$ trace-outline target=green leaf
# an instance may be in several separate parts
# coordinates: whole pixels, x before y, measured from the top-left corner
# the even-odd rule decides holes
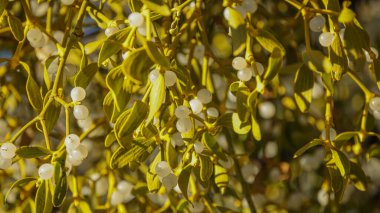
[[[170,16],[171,14],[171,12],[168,6],[166,5],[161,5],[154,3],[150,1],[144,0],[141,1],[143,2],[145,6],[147,6],[150,10],[162,15],[163,16]]]
[[[227,21],[228,21],[228,24],[231,28],[236,29],[241,25],[244,24],[244,19],[240,13],[234,9],[227,6],[226,11],[227,9],[230,17]]]
[[[233,55],[236,56],[240,55],[244,50],[246,46],[246,29],[244,25],[239,25],[236,29],[232,28],[231,29],[232,46],[233,50]]]
[[[321,76],[324,87],[329,90],[332,94],[334,93],[334,89],[331,75],[328,73],[322,73],[322,75]]]
[[[72,202],[67,211],[69,213],[86,213],[93,212],[90,207],[88,203],[86,201],[80,200],[79,203],[78,208],[75,203],[76,202]]]
[[[276,77],[279,72],[282,65],[283,57],[283,56],[280,49],[276,47],[274,47],[274,48],[269,59],[267,71],[266,69],[264,76],[264,80],[268,82],[269,81]]]
[[[17,17],[12,14],[8,12],[7,14],[8,16],[8,24],[10,28],[12,33],[16,40],[21,41],[24,39],[24,29],[22,25],[22,23]]]
[[[144,47],[146,51],[147,54],[153,62],[165,68],[170,68],[170,63],[167,57],[161,53],[155,43],[151,41],[145,41],[144,43]]]
[[[249,112],[247,102],[248,97],[250,93],[249,89],[243,84],[245,83],[241,83],[236,93],[236,98],[237,112],[239,116],[239,119],[243,122],[247,122],[249,118]]]
[[[200,176],[202,181],[208,181],[211,177],[213,173],[213,163],[208,156],[199,155],[200,165]]]
[[[134,104],[130,111],[127,111],[122,114],[128,114],[125,116],[120,116],[118,120],[116,121],[115,126],[115,130],[117,134],[117,137],[120,138],[126,137],[132,134],[142,123],[146,117],[148,113],[148,108],[145,103],[141,102],[142,101],[136,100]]]
[[[78,72],[79,73],[75,76],[74,85],[77,87],[81,87],[86,88],[90,82],[91,80],[95,75],[98,70],[99,69],[97,64],[96,63],[93,63],[89,64]]]
[[[96,51],[100,45],[104,44],[104,43],[106,39],[98,39],[100,40],[91,41],[93,42],[86,43],[84,47],[85,51],[86,54],[90,54]]]
[[[133,161],[136,160],[145,154],[150,154],[153,150],[155,146],[154,140],[152,139],[144,139],[146,138],[132,141],[132,146],[130,149],[126,149],[122,147],[121,147],[115,151],[115,152],[112,156],[110,162],[110,167],[113,169],[121,168],[127,165]]]
[[[297,158],[298,157],[308,150],[309,149],[316,146],[321,145],[323,145],[324,141],[321,139],[315,139],[311,141],[306,144],[298,150],[296,152],[293,157],[293,158]]]
[[[261,141],[262,137],[261,133],[261,129],[256,117],[257,116],[253,114],[252,113],[251,118],[252,134],[255,140],[260,141]]]
[[[0,0],[0,16],[2,16],[4,11],[8,4],[8,0]]]
[[[28,183],[32,181],[36,181],[38,179],[34,177],[26,177],[22,179],[20,179],[18,180],[13,183],[10,187],[5,195],[4,201],[6,201],[9,194],[13,188],[18,187],[27,183]]]
[[[148,190],[152,193],[155,193],[160,189],[161,185],[161,181],[160,181],[158,176],[155,171],[155,169],[158,163],[162,161],[161,154],[162,153],[158,153],[154,160],[153,160],[149,166],[148,172],[146,174],[146,178]]]
[[[328,166],[327,168],[329,173],[330,179],[330,183],[332,187],[333,192],[337,193],[342,190],[344,182],[343,177],[341,176],[339,171],[337,167],[335,166]]]
[[[22,146],[16,150],[16,154],[22,158],[36,158],[53,154],[53,152],[48,149],[45,148],[41,146]]]
[[[149,114],[146,123],[150,123],[150,122],[154,117],[155,115],[159,110],[161,106],[166,95],[166,91],[164,79],[163,75],[159,75],[159,76],[153,83],[153,85],[150,93],[149,110]]]
[[[332,44],[329,48],[329,57],[332,64],[332,75],[334,79],[339,80],[341,79],[342,74],[343,74],[347,71],[348,67],[348,62],[347,57],[343,48],[343,46],[342,42],[338,33],[334,33],[334,39]]]
[[[367,189],[368,181],[367,177],[362,168],[359,164],[354,162],[350,161],[350,179],[354,184],[354,185],[358,190],[362,191],[366,191]]]
[[[312,71],[308,69],[307,65],[303,65],[296,73],[294,83],[295,81],[295,89],[294,94],[297,105],[299,108],[301,112],[306,112],[308,109],[311,103],[312,99],[312,91],[314,83],[314,80]]]
[[[20,63],[26,72],[27,72],[28,76],[26,84],[26,90],[29,101],[33,108],[39,112],[42,109],[43,103],[42,95],[41,95],[39,86],[38,85],[34,79],[30,70],[29,65],[24,62],[20,61],[19,63]]]
[[[202,142],[209,150],[213,151],[213,155],[214,154],[219,158],[223,160],[227,160],[227,158],[223,152],[222,149],[217,142],[214,136],[207,132],[205,132],[202,136]]]
[[[112,35],[106,39],[101,48],[99,53],[98,62],[98,66],[100,67],[102,63],[112,56],[113,55],[119,52],[123,48],[122,43],[126,40],[130,33],[131,32],[130,27],[127,27],[127,28],[120,30]]]
[[[132,81],[138,84],[144,83],[147,79],[148,74],[153,63],[147,54],[145,48],[140,48],[133,51],[130,51],[128,55],[128,59],[123,61],[122,66],[123,73]]]
[[[303,60],[305,64],[309,67],[309,69],[315,72],[330,73],[332,68],[332,65],[328,57],[327,57],[320,51],[316,50],[312,50],[310,51],[306,51],[303,55]]]
[[[191,173],[193,166],[189,164],[185,167],[183,169],[180,174],[178,178],[178,185],[181,191],[183,196],[188,200],[188,189],[189,181]]]
[[[50,119],[45,119],[46,127],[48,133],[50,133],[55,126],[58,121],[60,114],[62,106],[61,104],[54,100],[52,100],[54,101],[50,104],[45,113],[45,118],[49,118]],[[46,104],[50,98],[51,90],[46,93],[44,101],[44,104]]]
[[[254,32],[254,37],[261,46],[269,52],[272,53],[277,48],[279,49],[282,56],[284,56],[286,53],[285,49],[282,44],[278,41],[274,35],[267,31],[263,30],[258,30]]]
[[[343,8],[341,11],[341,12],[338,18],[339,22],[344,23],[344,24],[352,22],[355,18],[356,15],[355,12],[348,8]]]
[[[347,157],[344,153],[336,149],[331,149],[332,156],[336,166],[337,166],[342,177],[345,177],[350,174],[350,162]]]
[[[56,208],[57,207],[61,206],[62,202],[63,202],[66,195],[68,189],[67,178],[66,174],[61,168],[61,171],[59,179],[55,186],[53,198],[53,204]]]
[[[243,123],[240,119],[237,113],[233,113],[232,116],[232,122],[233,130],[238,134],[246,134],[250,131],[251,127],[247,121],[247,123]]]
[[[165,152],[165,158],[168,163],[169,164],[171,168],[176,168],[178,164],[178,154],[176,150],[170,143],[166,143],[165,149],[164,154]]]
[[[378,59],[374,59],[376,60],[373,60],[372,68],[375,74],[376,78],[377,87],[380,89],[380,60]]]
[[[336,136],[334,140],[333,139],[333,143],[335,143],[336,147],[341,147],[343,144],[344,143],[350,140],[355,136],[356,136],[360,133],[358,132],[354,132],[354,131],[352,132],[344,132]]]
[[[125,108],[129,100],[128,94],[123,93],[127,93],[124,88],[125,77],[122,72],[121,65],[110,70],[106,77],[106,84],[107,86],[110,90],[112,94],[112,97],[115,102],[118,111],[120,111]]]
[[[52,197],[51,192],[49,188],[49,184],[48,180],[42,180],[40,185],[37,190],[35,199],[36,207],[36,212],[41,213],[50,213],[52,210]]]
[[[105,139],[105,147],[110,147],[117,139],[115,135],[115,133],[113,129],[110,133],[108,133]]]
[[[215,165],[215,170],[214,168],[215,174],[215,183],[220,190],[221,190],[222,194],[223,194],[228,185],[229,181],[229,178],[228,173],[226,169],[216,164]]]

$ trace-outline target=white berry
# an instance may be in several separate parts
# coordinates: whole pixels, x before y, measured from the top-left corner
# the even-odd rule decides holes
[[[320,34],[319,38],[319,42],[322,46],[327,47],[328,47],[333,43],[334,39],[334,35],[332,33],[328,32],[323,32],[325,33]]]
[[[12,159],[10,159],[4,158],[0,156],[0,169],[3,169],[4,170],[8,168],[12,165]]]
[[[265,119],[269,119],[273,117],[275,115],[276,111],[276,109],[273,103],[268,101],[262,103],[260,103],[258,107],[260,116]]]
[[[158,163],[157,164],[155,168],[156,174],[160,177],[164,177],[170,174],[171,173],[171,169],[169,165],[166,161],[162,161]]]
[[[199,142],[195,142],[194,144],[194,148],[195,152],[199,154],[202,153],[205,147],[204,146],[201,142],[197,141]]]
[[[259,75],[261,76],[264,72],[265,70],[263,65],[259,62],[255,62],[256,68],[258,72]],[[251,68],[252,72],[252,76],[256,76],[256,73],[253,68]]]
[[[36,42],[40,41],[43,36],[43,35],[40,29],[38,28],[32,28],[30,29],[29,29],[27,33],[27,37],[28,41],[32,43],[36,43]]]
[[[375,97],[371,99],[369,105],[369,106],[373,111],[380,110],[380,97]]]
[[[53,165],[49,163],[44,163],[46,164],[41,165],[38,170],[39,177],[44,180],[46,180],[52,178],[52,177],[54,173],[54,167]]]
[[[257,2],[254,0],[244,0],[242,4],[242,5],[245,9],[247,12],[251,13],[255,13],[257,11],[258,7]]]
[[[162,183],[168,191],[172,189],[177,185],[178,181],[178,177],[172,173],[169,174],[162,178]]]
[[[201,112],[203,108],[203,106],[202,102],[198,99],[193,99],[189,101],[190,106],[192,111],[193,111],[194,114],[197,114]]]
[[[232,62],[232,64],[233,68],[237,70],[241,70],[247,67],[247,63],[245,59],[242,57],[235,57]]]
[[[75,149],[79,152],[80,152],[82,160],[83,159],[85,159],[88,155],[88,149],[85,145],[81,144]]]
[[[176,146],[180,146],[184,145],[184,142],[180,133],[178,132],[175,133],[170,136],[171,143],[174,147]]]
[[[73,111],[74,117],[78,120],[83,120],[87,118],[89,114],[89,111],[87,107],[83,105],[75,105]]]
[[[81,101],[86,97],[86,92],[84,88],[80,87],[74,87],[71,91],[71,97],[74,102]]]
[[[203,202],[199,201],[195,201],[191,204],[193,205],[188,205],[189,211],[192,213],[198,213],[203,212],[205,207]]]
[[[82,161],[83,159],[82,154],[79,150],[75,149],[73,150],[69,150],[69,154],[68,158],[71,163],[78,162],[78,161]]]
[[[230,8],[225,8],[223,12],[223,15],[226,20],[229,20],[231,17],[230,10],[229,12]]]
[[[129,24],[134,27],[139,27],[143,25],[144,23],[144,18],[142,14],[137,12],[134,12],[132,13],[128,16]]]
[[[329,131],[329,139],[330,141],[334,140],[337,134],[336,130],[334,128],[330,128]],[[326,135],[326,130],[324,129],[321,134],[321,137],[323,140],[327,140]]]
[[[17,148],[14,144],[7,142],[5,143],[1,146],[1,148],[0,153],[2,158],[9,159],[13,158],[16,154],[15,151],[16,153]]]
[[[312,31],[317,32],[321,32],[325,24],[326,20],[323,15],[318,15],[314,17],[310,20],[309,25],[309,27]]]
[[[276,142],[270,141],[272,142],[268,142],[265,147],[264,151],[265,157],[270,158],[272,158],[276,156],[278,152],[278,146]]]
[[[61,0],[62,4],[67,5],[68,6],[73,4],[74,0]]]
[[[124,194],[128,194],[132,191],[133,187],[134,186],[130,183],[126,181],[122,181],[118,183],[117,186],[117,190],[123,193]]]
[[[123,193],[118,191],[114,191],[111,196],[111,200],[110,202],[112,206],[116,206],[122,203],[124,198],[124,194]]]
[[[179,106],[175,109],[175,113],[174,111],[176,117],[179,118],[187,118],[189,116],[190,112],[189,108],[183,105]]]
[[[238,71],[237,74],[238,79],[244,82],[249,81],[252,77],[252,71],[249,69],[244,68],[244,69]]]
[[[211,107],[207,109],[207,115],[212,118],[217,118],[219,116],[219,112],[218,109],[215,108],[215,107]]]
[[[72,150],[76,149],[79,145],[80,143],[80,139],[78,135],[74,134],[68,134],[70,135],[66,136],[65,141],[64,140],[65,144],[65,145],[67,149],[72,149]]]
[[[192,128],[192,122],[190,118],[180,118],[176,123],[176,127],[178,131],[182,133],[189,132]]]
[[[166,71],[164,75],[165,82],[165,86],[168,87],[173,86],[176,82],[177,78],[176,74],[172,71]]]
[[[212,94],[206,89],[202,89],[197,92],[197,97],[203,104],[207,104],[211,102],[212,100]]]
[[[151,82],[152,83],[158,78],[160,74],[159,70],[155,69],[150,72],[148,78],[149,76],[149,79]]]
[[[380,111],[379,110],[375,110],[374,112],[373,110],[373,115],[375,119],[379,120],[380,118]]]

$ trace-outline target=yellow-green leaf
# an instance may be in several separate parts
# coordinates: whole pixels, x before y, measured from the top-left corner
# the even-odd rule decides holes
[[[282,65],[283,55],[280,49],[276,47],[274,47],[274,48],[269,59],[268,67],[264,75],[264,80],[269,81],[273,79],[279,72]]]
[[[332,44],[329,48],[329,57],[332,64],[332,77],[336,80],[340,80],[342,75],[343,74],[347,71],[348,67],[348,62],[347,57],[343,48],[342,42],[338,33],[335,33],[334,38],[334,40]]]
[[[149,110],[149,114],[146,123],[148,123],[153,119],[155,115],[159,110],[162,104],[166,94],[166,91],[164,79],[163,75],[159,75],[157,79],[152,83],[153,85],[150,93]]]
[[[337,166],[342,177],[345,177],[350,174],[350,162],[347,157],[344,153],[336,149],[331,149],[332,156],[335,164]]]
[[[27,72],[28,76],[26,84],[26,90],[29,101],[32,106],[35,110],[39,111],[42,109],[43,103],[42,96],[40,92],[40,89],[38,85],[34,79],[30,70],[29,65],[24,62],[20,61],[19,63],[20,63],[26,72]]]
[[[208,181],[211,177],[213,173],[213,163],[208,156],[199,155],[200,165],[200,176],[202,181]]]
[[[133,51],[130,51],[126,60],[124,60],[122,64],[122,68],[123,72],[128,78],[136,83],[145,83],[148,78],[148,75],[150,71],[150,69],[153,63],[147,54],[146,50],[142,47]]]
[[[41,146],[23,146],[19,148],[18,148],[16,152],[16,154],[22,158],[36,158],[53,154],[53,152],[48,149],[45,148]]]
[[[13,183],[12,184],[9,188],[6,194],[5,195],[4,201],[6,201],[8,196],[12,189],[16,187],[21,186],[32,181],[36,181],[38,179],[34,177],[26,177],[21,179],[20,179],[16,181]]]
[[[344,23],[349,23],[353,21],[356,15],[355,12],[348,8],[343,8],[338,18],[339,22]]]
[[[307,111],[311,103],[312,99],[312,91],[314,83],[313,75],[312,71],[308,69],[307,65],[302,65],[298,70],[295,76],[295,81],[294,79],[295,85],[295,98],[297,105],[299,108],[301,112],[303,112]]]
[[[252,114],[251,117],[252,133],[253,136],[255,140],[260,141],[261,141],[262,138],[261,133],[261,129],[256,117],[256,115]]]
[[[170,68],[170,63],[167,57],[160,52],[158,48],[155,44],[154,42],[145,40],[147,41],[144,42],[144,47],[146,51],[146,52],[152,61],[161,66],[165,68]]]
[[[158,176],[155,171],[155,169],[158,163],[162,161],[161,154],[162,153],[158,153],[155,158],[151,163],[149,166],[148,173],[147,171],[146,178],[148,190],[152,193],[153,193],[157,192],[160,189],[161,183]]]
[[[81,87],[86,88],[92,79],[95,75],[98,70],[99,69],[97,64],[96,63],[92,63],[90,64],[89,64],[79,71],[77,75],[75,76],[74,85],[78,87]]]
[[[169,7],[166,5],[161,5],[154,3],[150,1],[144,0],[141,1],[143,2],[145,6],[147,6],[150,10],[162,15],[163,16],[170,16],[171,14]]]
[[[330,73],[331,71],[332,65],[328,57],[327,57],[320,51],[316,50],[312,50],[310,51],[306,51],[303,55],[303,60],[305,64],[309,67],[309,69],[315,72]]]
[[[320,139],[315,139],[311,141],[306,144],[298,150],[296,152],[293,157],[296,158],[300,156],[305,152],[311,148],[319,145],[323,145],[324,141]]]
[[[262,47],[271,53],[277,48],[280,50],[282,56],[284,56],[286,52],[285,49],[282,44],[278,41],[274,35],[267,31],[263,30],[262,30],[255,31],[254,36],[254,37]]]
[[[183,169],[180,174],[178,178],[178,185],[184,197],[188,200],[188,187],[191,173],[193,166],[189,164],[185,167]]]
[[[36,212],[41,213],[51,213],[52,209],[52,197],[50,187],[49,180],[42,180],[41,183],[38,188],[35,196],[36,210]]]
[[[232,122],[233,130],[238,134],[246,134],[250,131],[251,127],[249,124],[249,122],[243,123],[240,119],[237,113],[233,113],[232,116]]]
[[[220,189],[223,194],[224,192],[227,187],[229,182],[229,178],[228,173],[226,169],[216,164],[214,169],[215,173],[215,183],[219,189]]]
[[[231,28],[236,29],[241,25],[244,24],[244,19],[240,13],[234,9],[229,7],[226,8],[227,12],[228,11],[230,18],[226,21],[228,21],[228,24]]]
[[[22,23],[17,17],[12,14],[8,12],[7,14],[8,16],[8,24],[10,28],[12,33],[16,40],[21,41],[24,39],[24,29],[22,25]]]
[[[116,121],[115,125],[115,129],[118,138],[122,138],[131,135],[141,124],[146,117],[148,113],[148,108],[146,104],[140,101],[135,101],[135,102],[133,106],[129,112],[124,112],[129,114],[126,116],[120,116],[118,120]]]
[[[61,169],[60,177],[59,177],[58,181],[55,186],[54,191],[53,200],[53,204],[56,208],[57,207],[61,206],[62,202],[63,202],[67,192],[68,187],[67,180],[66,172]]]
[[[126,28],[121,30],[120,30],[112,35],[106,39],[101,48],[99,53],[98,62],[98,66],[101,66],[102,63],[113,55],[117,53],[122,49],[122,45],[125,40],[126,40],[128,36],[131,31],[129,27]]]
[[[350,161],[350,179],[354,184],[354,185],[358,190],[362,191],[366,191],[367,189],[368,181],[367,177],[362,168],[360,164]]]

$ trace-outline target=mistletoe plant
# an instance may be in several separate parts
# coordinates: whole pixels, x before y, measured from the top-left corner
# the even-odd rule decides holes
[[[376,174],[367,163],[380,155],[374,119],[380,119],[380,97],[376,97],[380,83],[380,63],[376,49],[371,46],[370,38],[358,20],[349,0],[342,1],[334,0],[146,0],[0,0],[0,88],[0,143],[1,147],[0,168],[0,209],[7,212],[249,212],[317,210],[371,209],[370,196],[373,191],[366,193],[360,192],[377,185]],[[358,203],[353,193],[363,195]]]

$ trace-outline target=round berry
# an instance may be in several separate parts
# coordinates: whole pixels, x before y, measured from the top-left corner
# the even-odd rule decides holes
[[[124,194],[123,193],[118,191],[114,191],[111,195],[111,199],[110,202],[112,206],[116,206],[122,203],[124,198]]]
[[[375,119],[379,120],[380,118],[380,111],[376,110],[374,112],[373,110],[373,115]]]
[[[181,146],[184,145],[184,142],[180,133],[178,132],[175,133],[170,136],[171,143],[173,147],[177,146]]]
[[[380,97],[375,97],[371,99],[369,105],[369,106],[373,111],[380,110]]]
[[[238,79],[244,82],[249,81],[252,77],[252,71],[249,69],[245,69],[247,68],[240,70],[237,72],[237,75]]]
[[[269,119],[273,117],[275,115],[276,111],[276,109],[273,103],[268,101],[262,103],[260,103],[258,107],[260,116],[265,119]]]
[[[326,20],[323,15],[318,15],[316,16],[315,16],[311,19],[309,23],[309,27],[312,31],[317,32],[321,32],[325,24]]]
[[[258,7],[257,2],[253,0],[244,0],[242,4],[242,5],[245,9],[247,12],[251,13],[255,13],[257,11]]]
[[[53,165],[49,163],[44,163],[46,164],[41,165],[38,170],[39,177],[44,180],[46,180],[52,178],[52,177],[54,173],[54,167]]]
[[[74,134],[68,134],[70,135],[66,136],[65,141],[64,140],[66,148],[69,149],[73,150],[77,148],[78,147],[80,143],[80,139],[78,135]]]
[[[164,177],[171,173],[171,169],[169,165],[166,161],[162,161],[158,163],[157,164],[155,168],[156,174],[160,177]]]
[[[334,39],[334,35],[332,33],[328,32],[323,32],[325,33],[320,34],[319,38],[319,42],[322,46],[327,47],[328,47],[333,43]]]
[[[245,59],[242,57],[235,57],[232,61],[232,65],[234,69],[239,70],[241,70],[247,67],[247,63]]]
[[[28,41],[32,43],[36,43],[36,42],[40,41],[43,36],[43,35],[40,29],[38,28],[32,28],[30,29],[29,29],[27,33],[27,37]]]
[[[202,153],[205,147],[204,146],[201,142],[197,141],[199,142],[195,142],[194,144],[194,148],[195,152],[199,154]]]
[[[103,177],[102,177],[96,182],[95,187],[96,194],[99,196],[102,196],[106,194],[107,194],[108,190],[108,182],[107,178]]]
[[[258,72],[259,75],[261,76],[264,72],[265,70],[263,65],[259,62],[255,62],[256,68]],[[256,72],[252,69],[254,68],[251,68],[252,72],[252,76],[256,76]]]
[[[144,23],[144,18],[142,14],[137,12],[133,12],[128,16],[129,24],[134,27],[139,27],[143,25]]]
[[[92,117],[87,117],[86,119],[82,120],[77,120],[77,123],[79,127],[86,130],[87,129],[91,127],[93,122],[91,118]]]
[[[169,174],[162,178],[162,183],[168,191],[172,189],[177,185],[178,181],[178,177],[172,173],[169,173]]]
[[[83,105],[75,105],[73,111],[74,117],[78,120],[83,120],[87,118],[89,114],[89,111],[87,107]]]
[[[16,154],[17,147],[14,144],[7,142],[5,143],[1,146],[1,148],[0,153],[2,158],[9,159],[13,158]]]
[[[118,31],[119,31],[119,28],[115,26],[111,26],[107,27],[105,31],[105,35],[108,37],[112,35]]]
[[[71,97],[74,102],[81,101],[86,97],[86,92],[84,88],[80,87],[74,87],[71,91]]]
[[[79,150],[75,149],[73,150],[69,150],[69,156],[68,158],[71,163],[79,161],[82,161],[83,160],[83,156],[81,152]]]
[[[34,48],[42,48],[45,44],[46,43],[46,39],[44,35],[37,41],[30,41],[30,45]],[[37,52],[39,53],[43,52],[41,51],[41,50]]]
[[[179,106],[175,109],[175,113],[174,111],[176,117],[179,118],[187,118],[189,116],[190,112],[189,108],[183,105]]]
[[[190,118],[180,118],[176,123],[176,127],[178,131],[182,133],[189,132],[192,128],[192,122]]]
[[[88,154],[88,149],[85,145],[81,144],[75,149],[79,152],[80,152],[81,156],[82,160],[83,159],[87,158]]]
[[[12,159],[10,159],[4,158],[0,156],[0,169],[3,169],[4,170],[9,168],[12,164]]]
[[[158,78],[160,74],[159,70],[156,69],[152,70],[149,74],[149,79],[151,82],[152,83]]]
[[[172,71],[166,71],[164,75],[165,82],[165,86],[168,87],[173,86],[176,82],[177,78],[176,74]]]
[[[117,186],[117,190],[123,193],[124,194],[128,194],[132,191],[133,187],[134,186],[130,183],[126,181],[122,181],[118,183]]]
[[[330,128],[329,131],[329,140],[332,141],[334,140],[337,134],[336,130],[334,128]],[[324,129],[321,134],[321,138],[324,140],[327,140],[326,135],[326,130]]]
[[[62,4],[67,5],[68,6],[73,4],[74,0],[61,0]]]
[[[223,12],[223,15],[226,20],[230,20],[231,16],[230,11],[229,12],[230,8],[225,8]]]
[[[219,116],[219,112],[218,109],[215,108],[215,107],[211,107],[207,109],[207,115],[212,118],[217,118]]]
[[[203,104],[207,104],[211,102],[212,100],[212,96],[211,92],[206,89],[202,89],[197,92],[197,97]]]
[[[203,203],[204,202],[198,201],[194,201],[192,204],[194,205],[188,205],[189,211],[192,213],[198,213],[203,212],[205,207]]]
[[[143,24],[143,25],[137,28],[137,32],[143,36],[146,36],[146,25]]]
[[[193,111],[194,114],[197,114],[201,112],[203,108],[203,106],[202,102],[198,99],[193,99],[189,101],[190,106],[192,111]]]
[[[273,142],[268,142],[265,147],[264,152],[265,157],[270,158],[272,158],[276,156],[278,152],[278,147],[277,143],[272,141]]]

